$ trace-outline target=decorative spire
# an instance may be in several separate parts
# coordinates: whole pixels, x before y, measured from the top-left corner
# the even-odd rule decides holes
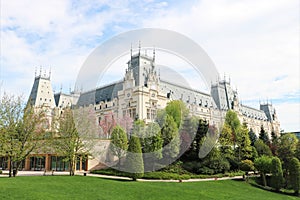
[[[35,67],[35,77],[37,77],[37,67]]]
[[[141,41],[139,39],[139,54],[140,56],[141,45]]]
[[[40,66],[40,74],[39,74],[41,77],[42,73],[42,66]]]
[[[50,65],[49,76],[49,81],[51,78],[51,67]]]
[[[131,47],[130,52],[131,58],[132,60],[132,44],[131,42]]]
[[[155,62],[155,46],[153,49],[153,62]]]

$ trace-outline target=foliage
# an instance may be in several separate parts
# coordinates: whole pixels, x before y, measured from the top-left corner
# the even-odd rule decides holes
[[[54,146],[57,154],[65,157],[64,161],[69,162],[70,164],[69,171],[71,176],[73,176],[75,172],[76,163],[78,155],[89,155],[94,147],[95,140],[98,136],[98,126],[96,116],[93,107],[85,107],[72,110],[67,107],[62,114],[57,118],[59,128],[58,126],[57,132],[53,141]]]
[[[172,116],[168,115],[167,115],[165,123],[164,123],[161,131],[163,140],[163,144],[164,148],[163,153],[163,157],[167,160],[171,160],[169,159],[174,158],[178,155],[179,151],[179,147],[180,143],[177,125],[176,124]]]
[[[236,140],[236,136],[237,132],[241,125],[239,120],[235,111],[231,110],[228,110],[226,114],[225,119],[224,125],[226,124],[230,127],[231,131],[232,140],[234,145],[234,149],[235,148]]]
[[[291,159],[289,167],[289,179],[293,189],[294,190],[296,195],[300,194],[299,193],[300,187],[300,163],[298,159],[294,157],[294,158]]]
[[[144,148],[143,146],[145,170],[148,169],[152,168],[152,170],[154,170],[155,164],[158,160],[162,158],[162,150],[163,140],[161,135],[161,131],[159,125],[156,123],[149,123],[146,129],[146,138],[144,138]]]
[[[181,128],[180,127],[182,123],[183,116],[186,116],[188,112],[188,110],[183,102],[184,101],[178,100],[174,100],[169,102],[168,103],[165,109],[167,114],[168,115],[172,116],[177,126],[177,128]]]
[[[254,169],[254,163],[250,160],[243,160],[241,161],[240,170],[245,171],[247,172],[255,170]]]
[[[128,142],[127,135],[123,128],[118,125],[113,129],[111,137],[111,140],[110,149],[114,155],[118,157],[119,162],[118,163],[118,167],[120,167],[121,161],[121,159],[125,154],[128,147]]]
[[[206,121],[203,121],[201,118],[200,121],[197,117],[193,116],[191,117],[185,117],[183,121],[184,121],[182,126],[180,130],[181,143],[180,150],[183,154],[184,151],[184,153],[181,159],[188,160],[198,160],[198,155],[200,148],[201,144],[200,143],[201,139],[206,135],[208,129],[208,125]]]
[[[226,158],[224,158],[218,149],[219,148],[214,147],[210,152],[202,161],[202,165],[211,170],[206,171],[202,171],[202,173],[214,174],[217,173],[223,173],[227,172],[230,168],[230,165]]]
[[[295,156],[299,161],[300,159],[300,141],[299,139],[296,147]]]
[[[220,150],[223,156],[227,158],[232,157],[233,155],[233,142],[232,131],[229,125],[230,124],[224,123],[222,130],[222,131],[218,140],[220,144]]]
[[[263,182],[263,185],[266,186],[267,186],[266,179],[266,173],[269,173],[271,168],[271,166],[272,158],[264,155],[260,157],[256,159],[255,158],[254,164],[255,168],[260,172]]]
[[[253,146],[257,139],[258,139],[252,128],[251,127],[249,132],[248,132],[251,143],[251,146]]]
[[[271,165],[271,171],[272,175],[271,180],[271,186],[277,190],[278,192],[280,189],[283,185],[283,176],[281,162],[279,158],[275,157],[273,157]]]
[[[267,145],[260,139],[258,139],[254,144],[254,145],[259,156],[263,156],[264,155],[268,156],[272,156],[272,153],[268,145]]]
[[[161,110],[157,110],[157,115],[155,120],[156,124],[157,122],[162,129],[163,125],[165,122],[167,115],[166,110],[164,109],[159,109]]]
[[[241,126],[236,134],[236,140],[237,148],[235,149],[236,151],[237,156],[239,160],[251,159],[252,157],[252,151],[251,142],[248,134],[248,130],[246,125]]]
[[[125,116],[117,118],[117,125],[118,125],[124,129],[124,130],[127,134],[130,133],[131,130],[133,126],[133,119],[129,116],[128,112]]]
[[[9,177],[13,176],[12,175],[12,171],[15,170],[14,176],[16,175],[22,161],[32,152],[36,151],[44,146],[44,140],[47,136],[46,130],[49,126],[48,122],[45,116],[45,111],[42,109],[33,110],[35,109],[29,104],[25,106],[23,102],[21,97],[10,96],[5,93],[1,100],[0,109],[0,155],[8,157],[10,164],[9,173]]]
[[[125,167],[125,171],[128,172],[128,176],[132,178],[135,181],[143,176],[144,171],[144,167],[142,153],[140,141],[136,136],[131,136],[129,143],[128,151],[126,155]]]
[[[271,171],[272,175],[271,180],[271,186],[277,190],[278,192],[283,185],[283,180],[284,182],[283,175],[283,174],[281,162],[279,158],[277,157],[273,157],[271,164]]]
[[[103,135],[106,139],[110,138],[111,135],[114,128],[117,124],[117,120],[114,114],[112,113],[114,112],[110,112],[106,114],[105,114],[100,121],[99,124],[102,130],[102,134],[105,134]]]
[[[298,141],[297,137],[293,134],[292,133],[288,133],[281,136],[280,139],[278,151],[278,156],[281,160],[283,163],[283,168],[287,169],[289,164],[289,163],[295,155],[296,149],[296,148]]]
[[[261,139],[265,144],[269,144],[270,143],[270,139],[267,132],[265,131],[263,125],[261,125],[261,131],[260,129],[259,139]]]

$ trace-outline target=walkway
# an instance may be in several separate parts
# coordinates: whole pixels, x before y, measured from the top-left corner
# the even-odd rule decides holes
[[[236,176],[234,177],[213,178],[198,179],[178,180],[168,180],[148,179],[137,179],[138,181],[145,182],[194,182],[207,181],[226,180],[242,179],[244,177],[240,176]],[[133,180],[130,178],[126,177],[114,176],[108,175],[104,175],[96,174],[86,173],[86,176],[96,177],[109,179],[128,180]],[[19,171],[17,176],[43,176],[45,172],[41,171]],[[59,172],[55,171],[54,173],[55,177],[57,175],[69,175],[69,172]],[[0,177],[8,177],[8,171],[4,169],[3,174],[0,174]],[[83,176],[85,172],[76,172],[76,175],[81,175]],[[47,176],[51,175],[51,172],[47,172],[46,174]]]

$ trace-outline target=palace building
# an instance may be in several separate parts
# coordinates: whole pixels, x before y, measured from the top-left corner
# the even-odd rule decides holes
[[[54,94],[51,86],[50,74],[46,75],[41,73],[35,76],[33,85],[29,99],[32,106],[46,108],[49,119],[49,124],[51,124],[51,116],[56,112],[61,113],[66,107],[79,106],[93,106],[100,122],[107,113],[112,113],[116,116],[120,117],[128,114],[132,119],[139,119],[143,120],[147,123],[154,121],[157,111],[166,107],[167,103],[172,100],[182,100],[190,111],[190,113],[206,120],[217,127],[221,127],[223,123],[227,110],[231,109],[236,112],[241,122],[246,124],[250,128],[258,135],[262,126],[271,138],[271,131],[279,135],[280,130],[280,126],[275,109],[271,103],[261,104],[259,110],[242,104],[240,104],[237,91],[233,89],[229,81],[225,80],[221,80],[211,85],[211,94],[203,92],[176,83],[164,80],[160,76],[157,71],[155,61],[155,51],[152,56],[142,54],[140,51],[130,56],[124,76],[122,80],[108,85],[96,88],[92,91],[78,92],[73,92],[69,94],[65,94],[61,92]],[[26,159],[24,166],[24,170],[67,170],[67,165],[63,161],[62,157],[59,157],[50,153],[49,154],[33,155]],[[94,168],[99,164],[92,159],[84,160],[80,160],[77,165],[77,170],[89,170]]]

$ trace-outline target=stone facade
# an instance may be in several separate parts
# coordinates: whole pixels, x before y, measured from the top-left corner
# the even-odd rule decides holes
[[[271,138],[272,131],[279,135],[280,129],[280,125],[274,107],[270,104],[260,104],[260,110],[243,105],[239,102],[237,91],[233,90],[229,81],[223,80],[211,85],[211,94],[209,94],[181,85],[163,80],[157,72],[155,64],[155,54],[151,57],[140,53],[140,50],[137,54],[131,55],[123,80],[104,86],[94,89],[96,90],[79,93],[74,92],[70,94],[58,93],[53,95],[50,79],[50,76],[40,75],[35,77],[33,87],[30,95],[29,102],[37,108],[45,107],[48,109],[49,123],[51,123],[51,115],[62,113],[64,108],[74,106],[94,106],[99,122],[107,114],[111,112],[117,117],[121,117],[128,114],[131,118],[144,120],[147,123],[154,121],[157,111],[166,107],[167,103],[172,100],[180,99],[185,103],[191,114],[198,116],[219,128],[222,126],[227,110],[231,109],[235,111],[240,119],[241,123],[247,123],[249,130],[251,127],[258,136],[262,125]],[[85,165],[88,170],[96,166],[95,160],[90,160]]]

